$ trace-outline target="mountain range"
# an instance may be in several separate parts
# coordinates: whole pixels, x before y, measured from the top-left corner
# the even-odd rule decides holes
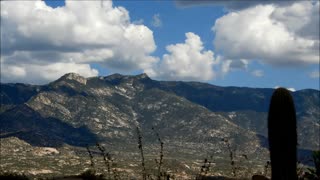
[[[158,138],[161,137],[168,157],[200,159],[208,155],[227,154],[226,140],[238,154],[245,154],[253,159],[268,160],[267,127],[267,116],[270,99],[274,89],[270,88],[222,87],[200,82],[164,81],[152,80],[145,74],[133,76],[114,74],[109,76],[85,78],[75,73],[68,73],[57,80],[45,85],[11,84],[1,83],[0,136],[2,141],[9,138],[16,137],[34,147],[50,147],[59,148],[64,146],[79,147],[93,146],[98,142],[117,152],[130,152],[137,147],[137,128],[142,133],[143,141],[147,153],[157,154]],[[302,154],[320,148],[320,90],[306,89],[292,92],[296,108],[298,131],[298,147]]]

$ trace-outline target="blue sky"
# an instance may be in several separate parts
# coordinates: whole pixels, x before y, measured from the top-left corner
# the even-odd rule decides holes
[[[92,1],[86,4],[82,2],[65,3],[64,1],[47,1],[43,4],[39,3],[25,2],[24,7],[29,10],[19,11],[16,3],[24,4],[18,1],[8,2],[1,2],[1,23],[2,36],[1,49],[4,53],[1,58],[2,82],[22,82],[36,84],[43,84],[53,80],[62,74],[72,71],[87,77],[98,75],[103,76],[118,72],[125,74],[137,74],[145,72],[153,79],[166,80],[200,81],[223,86],[269,87],[282,86],[298,90],[308,88],[319,89],[319,32],[319,2],[303,1],[272,1],[272,5],[257,0],[247,4],[230,1],[226,3],[215,1],[200,3],[185,1],[126,1],[102,2],[103,6],[99,7],[100,1]],[[21,16],[13,15],[14,11],[21,12]]]

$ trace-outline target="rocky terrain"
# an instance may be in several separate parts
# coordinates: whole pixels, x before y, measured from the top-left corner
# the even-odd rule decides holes
[[[220,87],[204,83],[192,82],[168,82],[151,80],[146,74],[134,76],[127,76],[116,74],[105,77],[85,78],[70,72],[54,82],[41,86],[21,84],[1,84],[0,132],[1,142],[1,159],[0,166],[2,171],[18,171],[34,176],[56,176],[79,173],[90,167],[90,159],[86,147],[92,149],[94,160],[99,171],[106,171],[101,153],[95,145],[98,141],[111,155],[117,170],[123,177],[136,176],[141,171],[140,152],[138,148],[137,127],[141,133],[148,174],[153,174],[157,166],[155,159],[159,158],[160,146],[158,135],[163,143],[164,164],[163,169],[176,177],[191,177],[199,173],[204,159],[208,159],[212,162],[210,172],[216,175],[231,174],[232,167],[237,166],[239,171],[239,176],[244,176],[265,171],[264,166],[268,160],[267,139],[267,114],[269,102],[273,89],[269,89],[230,87]],[[297,112],[298,124],[300,159],[307,161],[310,151],[320,148],[320,91],[310,89],[293,92]],[[233,154],[235,165],[231,165],[230,150]]]

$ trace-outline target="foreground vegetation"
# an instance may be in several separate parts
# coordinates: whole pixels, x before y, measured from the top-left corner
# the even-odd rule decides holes
[[[175,173],[174,167],[168,168],[167,165],[173,162],[166,158],[163,152],[166,147],[159,136],[159,148],[158,155],[153,160],[149,158],[151,156],[143,157],[148,154],[140,153],[139,159],[137,159],[140,165],[136,166],[133,173],[135,175],[129,175],[127,171],[124,171],[117,158],[112,154],[106,151],[105,147],[99,144],[93,147],[88,147],[87,149],[86,158],[88,163],[83,164],[87,169],[81,173],[74,168],[73,172],[78,172],[77,175],[56,176],[56,175],[50,177],[50,175],[44,176],[17,174],[19,173],[2,172],[0,175],[0,179],[66,179],[106,179],[110,180],[131,179],[159,180],[166,179],[195,179],[199,180],[212,179],[232,179],[236,180],[245,179],[250,179],[254,174],[270,178],[271,167],[269,161],[266,162],[263,171],[257,173],[247,167],[246,161],[250,161],[243,155],[239,156],[233,150],[227,139],[223,139],[226,145],[226,149],[229,154],[227,161],[229,161],[228,165],[225,169],[230,173],[228,177],[222,176],[215,172],[218,168],[213,157],[204,158],[202,162],[198,166],[197,170],[193,171],[193,175],[189,176],[180,176],[176,174],[183,174],[183,172],[176,172],[180,169],[178,165]],[[318,180],[320,176],[320,151],[315,151],[313,154],[313,158],[314,168],[306,166],[298,162],[297,173],[299,180]],[[138,145],[138,149],[143,151],[144,147],[142,137]]]

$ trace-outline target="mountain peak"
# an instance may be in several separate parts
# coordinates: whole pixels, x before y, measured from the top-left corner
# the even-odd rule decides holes
[[[150,79],[148,75],[145,73],[141,73],[143,74],[139,74],[134,77],[137,77],[139,79]]]
[[[71,73],[67,73],[61,77],[69,78],[72,77],[79,77],[80,76],[81,78],[81,75],[78,74],[73,72],[69,72]]]
[[[76,81],[80,83],[85,85],[87,81],[88,80],[84,77],[76,73],[72,72],[70,73],[68,73],[64,75],[59,79],[62,80],[71,80]]]

